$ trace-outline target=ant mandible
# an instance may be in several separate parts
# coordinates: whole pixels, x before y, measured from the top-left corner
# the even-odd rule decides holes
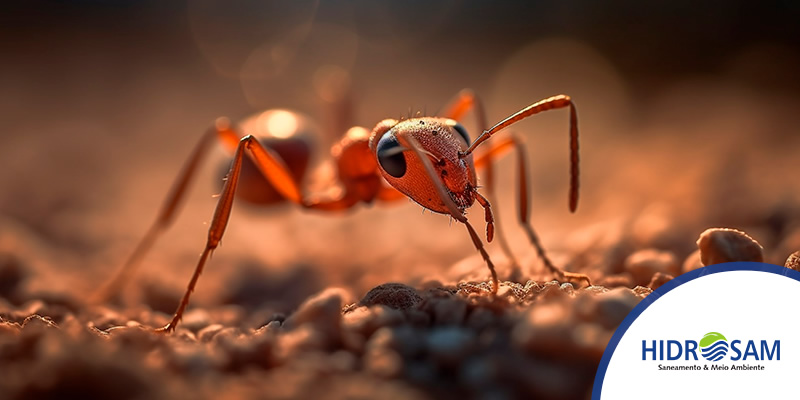
[[[491,272],[492,294],[497,294],[499,283],[495,268],[479,236],[466,217],[466,210],[476,202],[484,209],[487,242],[491,242],[494,235],[494,218],[489,200],[478,191],[476,166],[491,169],[491,159],[513,147],[518,152],[519,198],[518,220],[547,268],[561,278],[590,281],[587,275],[562,271],[550,261],[528,219],[527,178],[524,149],[513,136],[494,144],[483,154],[473,157],[473,151],[503,129],[535,114],[552,109],[568,108],[570,113],[570,173],[569,208],[573,213],[577,207],[579,169],[577,115],[575,106],[568,95],[558,95],[533,103],[487,129],[482,104],[471,91],[465,89],[439,117],[415,117],[402,120],[388,119],[379,122],[371,132],[361,127],[350,128],[332,150],[338,169],[338,176],[344,188],[343,196],[335,199],[306,198],[299,184],[308,159],[308,150],[300,140],[262,141],[250,134],[240,136],[227,118],[218,119],[197,144],[173,185],[156,220],[127,261],[98,297],[105,298],[119,290],[156,238],[171,222],[191,180],[210,144],[217,138],[234,156],[210,225],[206,244],[178,307],[169,323],[157,331],[172,332],[180,321],[207,260],[220,243],[230,215],[235,195],[242,196],[236,187],[252,163],[271,186],[272,195],[262,196],[260,202],[265,204],[288,200],[305,208],[327,211],[348,209],[360,202],[391,201],[407,197],[433,212],[449,215],[466,227],[473,243]],[[457,121],[470,110],[474,110],[483,133],[471,143],[466,130]]]

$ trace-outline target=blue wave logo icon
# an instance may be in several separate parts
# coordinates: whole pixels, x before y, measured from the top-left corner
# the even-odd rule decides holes
[[[701,353],[704,358],[709,361],[717,361],[723,358],[727,354],[729,347],[727,340],[721,333],[715,332],[708,333],[700,340],[699,345],[701,349]]]

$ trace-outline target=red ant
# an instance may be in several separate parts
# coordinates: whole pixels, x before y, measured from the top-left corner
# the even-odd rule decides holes
[[[487,241],[491,242],[494,235],[494,218],[489,200],[478,192],[476,166],[491,168],[491,159],[512,147],[517,149],[519,170],[519,221],[547,268],[561,278],[590,281],[587,275],[562,271],[550,261],[528,219],[527,176],[523,149],[514,137],[506,138],[481,155],[473,157],[473,151],[499,131],[534,114],[551,109],[570,108],[570,174],[569,209],[574,212],[578,202],[578,137],[576,108],[568,95],[558,95],[533,103],[487,129],[482,105],[473,93],[465,90],[439,117],[415,117],[402,120],[386,119],[378,123],[371,132],[361,127],[352,127],[332,149],[338,168],[338,177],[344,188],[344,195],[335,199],[314,199],[305,196],[299,184],[306,167],[310,150],[308,144],[299,137],[257,139],[252,134],[240,136],[227,119],[221,117],[201,139],[176,179],[157,219],[117,275],[103,291],[105,297],[118,291],[132,271],[134,266],[154,242],[158,234],[168,227],[192,177],[215,137],[234,154],[209,230],[207,242],[186,290],[171,321],[158,331],[172,332],[180,320],[207,260],[220,243],[229,218],[235,195],[260,204],[271,204],[287,200],[306,208],[330,211],[348,209],[361,202],[390,201],[408,197],[430,211],[448,215],[466,226],[475,247],[481,254],[491,273],[492,293],[496,294],[499,284],[494,266],[479,236],[466,217],[466,210],[476,202],[484,209]],[[457,121],[471,109],[475,110],[482,133],[477,139],[471,142],[465,129]],[[242,179],[252,179],[256,169],[267,180],[261,192],[254,188],[252,180],[244,182],[245,190],[236,188]],[[280,110],[282,118],[293,118],[295,114]],[[487,180],[491,191],[491,174]]]

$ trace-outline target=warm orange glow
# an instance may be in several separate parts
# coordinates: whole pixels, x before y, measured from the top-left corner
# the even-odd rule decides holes
[[[274,110],[262,113],[259,117],[259,123],[264,127],[266,132],[270,132],[272,136],[279,138],[290,138],[297,130],[299,122],[296,116],[291,112],[284,110]]]

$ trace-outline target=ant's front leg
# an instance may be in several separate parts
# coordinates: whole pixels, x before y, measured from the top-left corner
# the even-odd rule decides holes
[[[413,151],[422,164],[426,172],[437,191],[438,196],[447,208],[452,217],[466,226],[475,247],[479,252],[490,270],[492,282],[492,294],[496,294],[499,288],[499,282],[495,267],[478,234],[469,222],[464,214],[456,205],[452,199],[435,171],[430,159],[424,152],[421,146],[412,135],[404,134],[398,134],[397,136],[402,145]],[[492,219],[490,210],[487,214],[487,223]],[[487,235],[491,232],[487,230]]]
[[[472,109],[480,133],[488,128],[485,109],[478,95],[470,89],[463,89],[457,94],[455,99],[449,102],[438,115],[443,117],[461,121],[468,112]],[[485,190],[487,199],[487,203],[492,202],[497,203],[496,198],[494,164],[492,160],[497,158],[497,152],[489,151],[481,154],[482,161],[480,165],[476,161],[475,168],[483,167],[482,186]],[[522,277],[522,269],[511,250],[509,242],[505,236],[498,214],[494,219],[498,227],[496,234],[501,249],[510,262],[511,266],[510,280],[517,281]]]

